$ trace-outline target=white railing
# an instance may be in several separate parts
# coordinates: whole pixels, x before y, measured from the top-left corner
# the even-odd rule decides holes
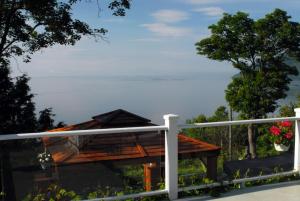
[[[295,117],[272,118],[263,119],[245,120],[232,121],[218,122],[200,123],[180,125],[178,127],[179,129],[192,128],[196,128],[215,127],[235,125],[254,124],[258,124],[275,122],[287,120],[291,121],[295,121],[295,139],[294,162],[294,169],[291,171],[282,172],[273,174],[253,177],[247,178],[236,179],[229,181],[215,182],[210,184],[206,184],[197,186],[186,187],[178,189],[179,192],[184,191],[200,189],[211,187],[215,187],[225,185],[231,184],[242,183],[242,184],[249,181],[261,180],[279,176],[287,176],[291,175],[298,174],[300,173],[300,108],[296,108],[295,111]]]
[[[160,126],[138,127],[122,128],[104,129],[82,130],[73,131],[51,132],[32,133],[16,134],[0,135],[0,141],[28,139],[32,138],[49,137],[60,137],[84,135],[92,135],[111,134],[135,132],[165,131],[165,189],[155,191],[112,197],[94,199],[93,201],[100,200],[122,200],[132,198],[165,194],[167,193],[170,200],[174,200],[178,198],[178,192],[189,190],[203,189],[204,188],[245,182],[250,181],[265,179],[277,176],[284,176],[296,174],[299,174],[300,170],[300,108],[297,108],[295,117],[275,118],[248,120],[231,121],[207,123],[201,123],[186,125],[179,125],[178,122],[179,116],[171,114],[164,116],[165,125]],[[291,171],[262,176],[239,179],[228,181],[217,182],[209,184],[180,188],[178,188],[178,140],[177,135],[181,129],[188,128],[197,128],[212,127],[236,125],[249,124],[257,124],[275,122],[285,120],[295,121],[295,139],[294,162],[294,170]]]
[[[34,133],[30,133],[14,134],[0,135],[0,141],[9,140],[14,140],[29,139],[45,137],[60,137],[75,136],[94,135],[113,134],[117,134],[123,133],[125,134],[131,132],[145,132],[158,131],[162,131],[167,130],[167,126],[149,126],[147,127],[134,127],[122,128],[102,129],[81,130],[67,131],[47,132]]]

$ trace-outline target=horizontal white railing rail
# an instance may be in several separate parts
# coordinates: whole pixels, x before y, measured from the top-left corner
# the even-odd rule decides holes
[[[144,192],[133,194],[123,195],[110,197],[100,198],[85,200],[80,200],[83,201],[108,201],[123,200],[137,198],[151,196],[155,196],[164,194],[168,193],[167,190],[158,190],[149,192]]]
[[[217,187],[226,185],[235,184],[242,184],[246,182],[262,180],[268,179],[276,177],[285,176],[291,176],[297,174],[299,174],[299,171],[291,170],[293,171],[289,171],[277,173],[266,175],[257,176],[253,177],[242,178],[238,179],[234,179],[229,181],[215,182],[201,185],[185,187],[179,188],[179,192],[195,190]]]
[[[110,200],[122,200],[132,198],[157,195],[168,194],[170,200],[176,200],[178,197],[178,192],[188,190],[193,190],[211,187],[231,184],[270,178],[278,176],[285,176],[295,174],[299,174],[300,166],[300,108],[295,109],[296,115],[295,117],[273,118],[263,119],[230,121],[220,122],[200,123],[179,125],[178,120],[179,116],[170,114],[164,116],[165,124],[160,126],[136,127],[121,128],[101,129],[86,130],[66,131],[32,133],[16,134],[0,135],[0,141],[13,140],[47,137],[61,137],[74,136],[91,135],[114,134],[131,133],[161,131],[165,131],[165,189],[156,191],[147,192],[118,196],[114,197],[100,198],[88,201],[103,200],[107,201]],[[268,123],[280,121],[285,121],[283,120],[295,121],[295,139],[294,162],[294,170],[292,171],[284,172],[268,175],[238,179],[230,181],[215,182],[210,184],[180,188],[178,188],[178,138],[177,136],[181,129],[192,128],[197,128],[214,127],[235,125]]]
[[[276,122],[281,121],[286,121],[284,120],[291,121],[300,120],[300,117],[282,117],[280,118],[275,118],[259,119],[247,120],[243,120],[229,121],[215,122],[201,123],[187,124],[179,125],[179,128],[183,129],[190,128],[197,128],[214,127],[218,127],[234,125],[238,125],[253,124],[259,124]]]
[[[144,132],[159,131],[163,131],[167,130],[167,126],[149,126],[147,127],[131,127],[121,128],[101,129],[82,130],[66,131],[45,132],[35,133],[30,133],[14,134],[0,135],[0,141],[9,140],[15,140],[28,139],[46,137],[59,137],[76,136],[91,135],[112,134],[128,133],[133,132]]]

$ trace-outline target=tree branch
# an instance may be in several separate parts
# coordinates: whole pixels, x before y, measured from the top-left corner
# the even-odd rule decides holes
[[[3,47],[1,53],[2,53],[6,52],[4,51],[7,50],[10,46],[14,45],[12,44],[18,41],[18,39],[16,39],[11,41],[7,44],[7,45]],[[41,23],[43,22],[40,22],[36,24],[28,34],[30,35],[31,34],[40,26],[45,24]],[[0,55],[1,57],[1,54]]]
[[[0,57],[1,57],[3,53],[3,49],[5,44],[7,40],[7,36],[9,32],[11,21],[13,15],[15,11],[14,6],[15,8],[16,1],[14,0],[12,3],[11,7],[10,12],[7,17],[5,23],[3,35],[2,34],[0,45]]]
[[[8,49],[11,45],[17,41],[17,39],[11,41],[4,47],[3,48],[1,52],[4,53],[6,49]],[[1,53],[0,55],[1,57]]]

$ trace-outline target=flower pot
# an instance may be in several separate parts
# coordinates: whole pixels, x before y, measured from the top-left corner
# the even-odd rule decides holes
[[[44,170],[45,170],[49,168],[50,166],[50,164],[48,163],[40,163],[40,165],[43,171]]]
[[[45,170],[47,168],[46,164],[42,163],[40,164],[42,169]]]
[[[287,146],[282,144],[278,144],[274,143],[275,150],[280,152],[284,152],[289,150],[290,146],[290,145]]]

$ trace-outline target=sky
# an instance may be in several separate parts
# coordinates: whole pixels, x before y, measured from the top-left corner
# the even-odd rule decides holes
[[[74,46],[55,46],[34,54],[30,63],[26,64],[17,59],[14,66],[14,73],[26,73],[32,77],[63,76],[108,76],[170,75],[191,74],[205,72],[213,72],[217,73],[228,72],[235,72],[229,63],[212,61],[202,56],[196,54],[195,43],[209,35],[208,26],[217,22],[224,12],[233,14],[240,10],[246,12],[256,19],[261,17],[277,8],[285,9],[289,15],[293,16],[293,20],[300,21],[299,11],[300,5],[300,0],[255,0],[133,0],[131,8],[125,17],[116,17],[111,15],[111,11],[107,7],[107,0],[99,1],[99,10],[96,1],[88,0],[76,4],[72,11],[75,17],[86,22],[92,27],[98,28],[102,27],[109,30],[105,40],[99,39],[97,43],[93,38],[83,38]]]

